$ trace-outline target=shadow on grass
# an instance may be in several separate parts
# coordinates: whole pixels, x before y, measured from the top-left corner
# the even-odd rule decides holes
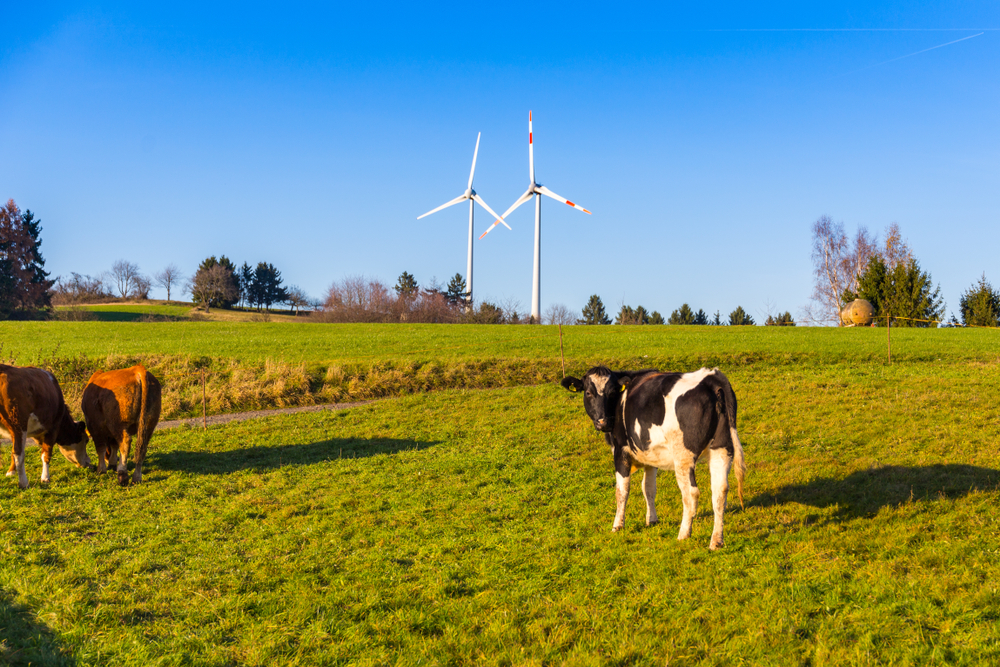
[[[148,458],[150,468],[206,474],[226,474],[246,470],[266,471],[288,466],[309,465],[331,460],[365,458],[381,454],[390,454],[402,451],[425,449],[440,443],[434,442],[393,439],[334,439],[328,441],[306,444],[265,447],[253,447],[242,449],[212,452],[200,451],[175,451],[155,454],[151,451]]]
[[[92,311],[98,321],[107,322],[168,322],[185,321],[187,318],[168,315],[154,314],[137,312],[115,311]]]
[[[750,501],[747,505],[764,507],[792,502],[819,507],[839,506],[835,519],[850,519],[874,514],[885,507],[896,507],[908,502],[942,497],[953,498],[964,496],[974,490],[996,489],[1000,483],[1000,470],[961,464],[940,464],[922,467],[887,466],[856,472],[843,479],[822,478],[801,484],[788,485],[772,493],[761,494]]]
[[[45,626],[35,621],[29,609],[15,603],[8,593],[0,588],[0,665],[45,665],[72,666],[77,664],[71,652],[60,647],[51,631]]]

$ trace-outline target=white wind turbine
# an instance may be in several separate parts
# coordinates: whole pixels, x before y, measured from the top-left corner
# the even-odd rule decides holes
[[[589,214],[590,211],[556,194],[544,186],[537,183],[535,179],[533,155],[532,114],[529,110],[529,175],[530,183],[526,192],[499,218],[498,222],[503,222],[504,218],[521,205],[535,196],[534,260],[531,315],[536,323],[541,322],[540,313],[540,232],[541,202],[540,195],[544,195]],[[486,235],[498,223],[494,223],[480,238]]]
[[[500,222],[510,229],[509,225],[503,221],[501,216],[497,215],[472,188],[481,133],[477,137],[477,141],[466,191],[460,196],[418,217],[419,220],[436,212],[466,200],[469,200],[469,224],[467,270],[467,303],[471,306],[473,287],[473,240],[474,202],[478,202],[482,206],[497,219],[493,226]]]

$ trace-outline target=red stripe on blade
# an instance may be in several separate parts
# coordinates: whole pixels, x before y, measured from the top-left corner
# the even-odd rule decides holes
[[[533,133],[529,132],[529,144],[533,143],[532,142],[532,134]]]
[[[568,200],[567,199],[566,203],[571,206],[575,207],[576,205],[572,202]]]

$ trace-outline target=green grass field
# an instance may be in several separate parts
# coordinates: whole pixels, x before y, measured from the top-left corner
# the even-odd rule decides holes
[[[893,365],[885,364],[885,330],[638,327],[564,328],[567,362],[574,373],[605,360],[674,368],[720,365],[740,399],[739,429],[749,462],[745,512],[731,496],[724,550],[708,552],[712,516],[704,495],[691,541],[676,542],[680,497],[669,473],[660,476],[659,526],[644,528],[642,495],[634,488],[623,532],[611,534],[615,485],[609,453],[583,413],[580,397],[544,380],[558,369],[558,338],[549,327],[375,327],[323,325],[81,322],[0,324],[4,356],[31,357],[186,354],[209,358],[354,367],[394,361],[400,373],[415,361],[452,369],[493,359],[513,367],[545,365],[545,377],[514,378],[511,385],[487,390],[429,387],[438,391],[403,395],[344,412],[290,415],[201,429],[174,429],[153,436],[144,484],[126,489],[55,457],[50,485],[40,486],[37,449],[29,450],[30,489],[22,493],[11,478],[0,484],[0,664],[123,665],[533,664],[664,665],[997,664],[1000,660],[1000,536],[998,532],[1000,411],[1000,332],[980,330],[893,330]],[[707,489],[708,471],[699,465],[699,483]]]

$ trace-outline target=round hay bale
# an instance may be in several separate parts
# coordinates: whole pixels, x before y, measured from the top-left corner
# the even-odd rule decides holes
[[[871,324],[874,316],[874,309],[871,303],[864,299],[855,299],[846,305],[841,312],[841,319],[844,326],[867,326]]]

